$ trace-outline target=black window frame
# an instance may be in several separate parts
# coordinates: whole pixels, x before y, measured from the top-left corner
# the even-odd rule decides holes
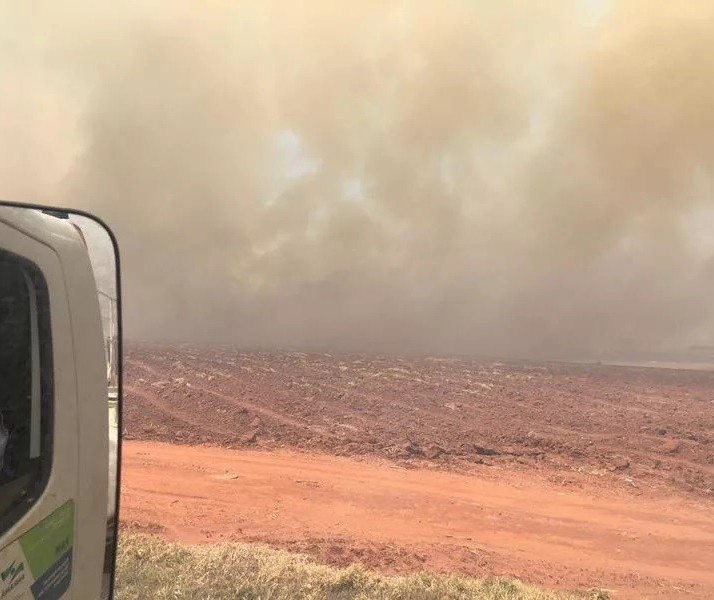
[[[37,323],[37,339],[39,347],[40,403],[40,446],[39,467],[32,475],[32,479],[23,489],[11,506],[0,515],[0,536],[4,536],[26,515],[42,496],[48,484],[54,461],[54,423],[55,419],[54,384],[54,370],[51,316],[51,303],[47,283],[41,268],[29,259],[4,248],[0,248],[0,258],[15,261],[34,287]]]

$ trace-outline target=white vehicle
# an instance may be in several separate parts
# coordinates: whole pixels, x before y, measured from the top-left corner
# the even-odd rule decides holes
[[[116,514],[118,498],[119,413],[117,407],[121,384],[115,374],[111,400],[107,369],[107,351],[96,282],[86,242],[79,228],[62,213],[0,203],[0,600],[39,599],[47,600],[111,597],[116,535]]]

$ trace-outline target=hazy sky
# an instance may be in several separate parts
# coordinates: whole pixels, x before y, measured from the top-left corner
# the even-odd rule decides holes
[[[326,0],[242,2],[130,1],[102,7],[75,1],[0,4],[0,85],[0,194],[8,198],[74,205],[96,211],[115,228],[124,256],[126,334],[131,337],[233,341],[245,345],[557,356],[674,349],[714,342],[714,320],[709,300],[714,290],[713,122],[714,5],[705,2],[465,0],[338,3]]]

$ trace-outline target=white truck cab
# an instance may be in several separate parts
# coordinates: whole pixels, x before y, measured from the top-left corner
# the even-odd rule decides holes
[[[117,492],[117,432],[110,425],[117,420],[116,411],[110,412],[105,343],[96,284],[86,242],[75,224],[34,208],[0,205],[0,600],[39,599],[84,599],[108,597],[115,548]]]

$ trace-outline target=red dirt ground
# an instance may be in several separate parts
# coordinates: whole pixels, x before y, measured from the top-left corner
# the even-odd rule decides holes
[[[399,572],[428,568],[477,575],[499,573],[558,587],[603,587],[618,590],[617,597],[714,597],[714,519],[714,372],[636,368],[346,355],[243,352],[227,347],[133,345],[125,353],[124,439],[132,440],[125,445],[123,521],[126,527],[156,531],[185,541],[255,540],[305,552],[330,563],[344,564],[357,560],[369,566]],[[213,446],[188,449],[175,444]]]
[[[535,476],[496,467],[484,475],[406,469],[382,458],[361,460],[283,450],[268,452],[203,447],[191,448],[154,442],[129,441],[125,447],[122,515],[126,527],[192,543],[208,543],[229,541],[258,542],[307,553],[324,562],[343,565],[356,562],[388,572],[405,572],[425,569],[467,573],[475,576],[500,575],[516,577],[547,586],[585,589],[596,587],[611,589],[618,598],[713,598],[714,586],[714,514],[709,503],[696,499],[637,497],[623,491],[559,489]]]

